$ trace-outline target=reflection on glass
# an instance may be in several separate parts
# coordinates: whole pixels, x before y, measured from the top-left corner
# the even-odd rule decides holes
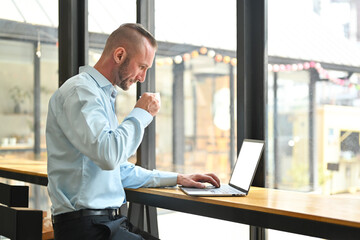
[[[219,176],[222,182],[228,182],[233,164],[236,159],[236,135],[235,103],[236,55],[236,1],[223,1],[205,0],[194,1],[188,0],[177,1],[155,0],[155,36],[159,42],[159,48],[156,58],[156,91],[161,93],[162,106],[156,118],[156,163],[157,169],[185,173],[201,173],[214,172]],[[160,238],[169,236],[165,233],[173,227],[161,219],[178,219],[184,215],[175,212],[164,214],[159,213],[159,222]],[[248,238],[248,227],[238,224],[227,234],[227,239]],[[171,235],[170,239],[183,239],[194,238],[199,230],[194,231],[189,227],[186,232]],[[212,227],[222,225],[221,221],[202,218],[202,226]],[[213,234],[203,235],[199,238],[214,239],[219,239]],[[187,223],[196,219],[191,215],[185,215]],[[230,229],[229,223],[223,223]]]
[[[234,103],[234,80],[236,61],[235,44],[236,46],[235,1],[228,1],[220,6],[216,1],[191,1],[171,2],[171,9],[175,8],[180,11],[169,11],[169,1],[156,1],[155,34],[160,43],[156,62],[156,90],[162,93],[162,107],[157,117],[157,142],[156,146],[157,160],[157,168],[191,173],[196,172],[215,172],[226,182],[229,178],[230,171],[233,163],[236,158],[232,152],[236,150],[231,146],[234,142],[230,134],[235,132],[234,115],[230,110],[230,102]],[[163,40],[171,42],[164,48],[161,44]],[[184,25],[184,21],[189,23],[187,28],[179,27]],[[198,17],[201,17],[202,21],[197,21]],[[213,11],[217,12],[216,18]],[[206,5],[206,10],[202,7]]]
[[[122,24],[128,22],[136,22],[136,0],[129,0],[125,1],[119,0],[88,0],[88,9],[89,13],[88,18],[88,22],[89,32],[104,33],[109,34],[112,32]]]
[[[158,40],[176,43],[184,43],[194,45],[225,49],[236,50],[236,1],[233,0],[223,1],[221,3],[217,0],[199,0],[195,1],[191,0],[174,1],[160,0],[155,0],[155,23],[156,21],[155,35]]]
[[[174,170],[184,172],[215,172],[226,181],[228,180],[232,164],[234,159],[230,161],[231,145],[230,131],[235,129],[230,129],[230,92],[235,90],[230,88],[230,75],[235,73],[232,70],[234,66],[229,63],[217,62],[212,58],[206,55],[200,55],[195,58],[191,58],[179,64],[183,64],[183,70],[179,73],[173,72],[177,65],[175,62],[167,61],[167,57],[158,56],[156,62],[156,84],[157,90],[161,92],[162,100],[162,107],[157,117],[157,167],[166,170]],[[174,160],[172,150],[180,147],[183,149],[183,155]],[[180,89],[183,88],[183,95],[177,99]],[[182,81],[182,86],[178,86],[174,81]],[[173,74],[180,74],[183,78],[176,78]],[[183,140],[175,145],[173,141],[179,141]]]
[[[34,68],[34,57],[35,53],[34,44],[15,41],[0,40],[0,48],[1,56],[0,61],[1,69],[0,73],[1,79],[1,96],[4,98],[0,106],[1,122],[7,128],[2,128],[0,132],[1,146],[2,152],[9,151],[15,153],[21,151],[33,151],[35,134],[34,123],[34,71],[38,71],[40,80],[40,101],[37,107],[41,109],[39,117],[40,121],[40,146],[43,151],[46,148],[45,143],[45,131],[47,108],[47,104],[52,92],[56,90],[58,86],[58,77],[57,48],[55,45],[41,44],[41,49],[40,64],[38,68]]]
[[[280,0],[268,0],[268,51],[269,69],[268,73],[267,130],[268,135],[267,170],[266,183],[268,187],[307,192],[343,195],[347,197],[357,197],[360,192],[360,161],[358,132],[360,132],[359,96],[360,82],[360,53],[359,36],[360,30],[356,22],[360,15],[359,1],[296,0],[292,1]],[[315,239],[307,237],[276,231],[268,230],[268,239]]]
[[[58,15],[58,1],[31,0],[27,1],[10,1],[4,0],[0,12],[0,54],[0,120],[2,127],[0,131],[0,158],[19,164],[26,159],[46,161],[46,151],[45,130],[48,102],[51,95],[58,87],[58,56],[57,37]],[[50,205],[46,188],[32,185],[29,191],[29,207],[49,211]],[[6,179],[1,179],[1,181],[13,181]]]
[[[17,146],[23,145],[32,148],[34,134],[32,130],[33,128],[33,72],[33,48],[32,44],[12,41],[0,40],[0,50],[1,54],[0,65],[1,70],[0,74],[1,78],[1,85],[0,89],[2,98],[0,111],[1,115],[1,121],[4,127],[0,130],[1,145],[1,149],[4,150],[12,148],[16,149]]]
[[[359,106],[360,72],[360,39],[356,37],[360,32],[355,19],[360,19],[359,3],[350,1],[293,1],[269,0],[269,25],[268,30],[269,42],[268,109],[268,168],[267,185],[272,187],[302,191],[313,191],[325,194],[344,194],[349,196],[360,193],[360,162],[359,143],[360,122]]]

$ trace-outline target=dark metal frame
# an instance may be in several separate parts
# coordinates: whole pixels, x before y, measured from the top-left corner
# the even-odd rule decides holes
[[[237,95],[237,148],[239,152],[242,143],[245,138],[265,140],[266,107],[267,75],[267,0],[261,0],[257,1],[249,0],[237,1]],[[265,187],[265,161],[266,157],[264,153],[256,171],[253,183],[254,186]],[[265,229],[256,227],[250,226],[250,239],[265,239]]]
[[[88,0],[82,0],[74,1],[70,0],[59,0],[59,25],[58,29],[59,35],[59,87],[68,79],[78,73],[79,67],[87,64],[88,62]]]
[[[155,158],[155,134],[156,118],[151,123],[145,130],[143,140],[137,152],[137,164],[145,168],[149,169],[153,169],[156,167]],[[148,0],[150,1],[142,0],[137,0],[137,23],[141,24],[149,31],[154,35],[154,0]],[[137,83],[137,99],[145,92],[155,92],[155,63],[147,72],[146,78],[143,83]]]
[[[238,108],[237,115],[237,122],[238,126],[237,133],[237,148],[239,153],[242,142],[245,138],[265,140],[265,110],[267,75],[267,49],[266,40],[267,28],[266,17],[267,13],[266,4],[266,0],[256,1],[246,0],[237,2],[237,84],[237,104]],[[265,183],[265,166],[264,161],[265,157],[263,157],[259,165],[254,181],[254,186],[264,187]]]

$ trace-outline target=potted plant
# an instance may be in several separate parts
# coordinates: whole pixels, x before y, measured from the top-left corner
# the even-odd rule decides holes
[[[14,113],[19,113],[21,112],[21,108],[22,102],[23,104],[25,100],[31,97],[31,96],[30,92],[22,89],[18,86],[13,86],[15,87],[11,88],[9,92],[10,94],[11,99],[14,101]]]

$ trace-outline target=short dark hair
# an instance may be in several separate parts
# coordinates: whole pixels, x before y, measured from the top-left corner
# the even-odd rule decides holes
[[[138,23],[124,23],[126,24],[122,24],[119,28],[124,27],[130,28],[135,30],[143,36],[148,39],[152,46],[156,49],[158,48],[158,45],[156,40],[152,34],[146,29],[145,30],[144,26]]]
[[[149,41],[153,48],[157,50],[158,46],[157,42],[153,35],[140,24],[136,23],[127,23],[123,24],[117,29],[111,33],[106,42],[106,44],[104,50],[105,53],[109,53],[114,49],[120,45],[123,44],[125,45],[130,43],[133,44],[140,44],[139,39],[140,41],[139,35],[135,34],[137,33],[144,37]]]

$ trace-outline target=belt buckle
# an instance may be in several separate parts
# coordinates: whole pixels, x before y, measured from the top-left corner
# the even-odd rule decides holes
[[[120,209],[118,208],[116,209],[111,209],[110,214],[111,212],[111,217],[114,219],[118,216],[120,215]]]

